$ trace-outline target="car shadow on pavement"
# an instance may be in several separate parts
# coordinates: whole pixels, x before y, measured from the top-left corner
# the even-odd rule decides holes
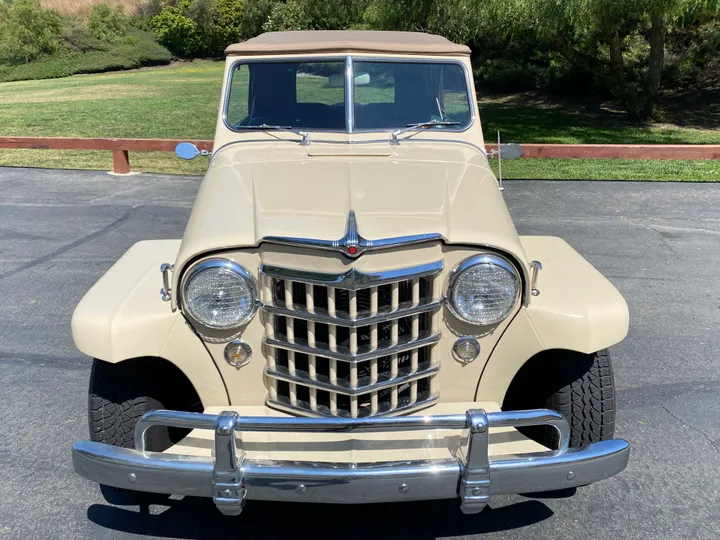
[[[241,517],[228,517],[220,514],[209,499],[187,498],[174,500],[164,497],[147,498],[143,497],[138,508],[137,502],[131,509],[103,504],[95,504],[89,507],[87,514],[90,521],[104,528],[129,534],[194,539],[239,537],[256,539],[297,537],[359,539],[384,539],[412,538],[417,540],[478,534],[522,528],[545,520],[553,515],[552,510],[540,501],[528,500],[497,508],[487,507],[478,515],[462,515],[457,500],[406,503],[340,506],[312,504],[297,504],[249,501]]]

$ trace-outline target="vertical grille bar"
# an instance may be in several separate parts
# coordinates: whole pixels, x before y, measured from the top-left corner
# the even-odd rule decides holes
[[[306,308],[308,312],[313,313],[315,312],[314,305],[314,284],[306,284]]]
[[[291,310],[294,309],[293,292],[292,282],[288,280],[284,280],[284,291],[286,307]],[[294,343],[294,323],[295,319],[292,317],[285,317],[286,321],[286,335],[289,343]],[[293,406],[297,406],[297,385],[294,383],[289,383],[289,392],[290,402]],[[295,375],[295,354],[292,350],[287,352],[288,360],[288,371],[291,375]]]
[[[357,291],[353,290],[349,292],[349,317],[354,320],[357,319],[358,314],[357,295]],[[356,354],[358,351],[358,332],[357,328],[351,328],[349,338],[349,349],[351,354]],[[358,385],[358,365],[354,363],[350,365],[350,385],[354,387]],[[351,396],[350,401],[350,414],[352,418],[356,418],[358,415],[358,396]]]
[[[309,313],[314,313],[314,286],[311,284],[306,284],[306,308]],[[308,355],[308,374],[311,380],[317,380],[317,372],[316,355]],[[308,321],[307,324],[308,342],[308,346],[314,348],[316,347],[315,336],[315,321]],[[317,389],[310,387],[309,392],[309,403],[312,411],[317,411]]]
[[[266,276],[262,276],[262,290],[261,295],[266,303],[272,303],[272,279]],[[275,332],[276,316],[269,313],[265,313],[265,335],[271,339],[275,339]],[[266,356],[268,369],[276,370],[276,361],[275,357],[276,351],[273,347],[267,347],[267,352]],[[277,400],[277,379],[268,376],[268,391],[270,399]]]
[[[393,312],[398,310],[399,306],[399,286],[397,282],[391,284],[391,311]],[[399,327],[398,319],[393,319],[391,325],[391,345],[397,345],[398,341]],[[391,378],[397,378],[399,369],[397,354],[391,354]],[[395,385],[391,391],[391,407],[395,409],[398,405],[398,389]]]
[[[336,316],[336,301],[335,289],[331,287],[327,287],[327,293],[328,315],[332,317]],[[329,325],[328,332],[329,349],[335,353],[337,350],[337,327],[334,325]],[[329,361],[329,379],[332,384],[337,384],[337,360],[331,359]],[[330,392],[330,406],[331,414],[337,415],[337,393],[334,392]]]
[[[378,288],[373,286],[370,290],[370,313],[372,317],[378,314]],[[378,324],[372,324],[370,330],[370,350],[373,351],[377,349],[378,345]],[[378,377],[378,359],[372,359],[370,365],[370,380],[371,384],[377,383]],[[377,390],[371,393],[371,414],[374,415],[379,411],[378,394]]]
[[[395,282],[391,284],[391,309],[394,313],[399,307],[399,283]]]
[[[294,319],[291,317],[286,317],[287,324],[286,331],[287,339],[289,343],[295,343],[294,334]],[[287,351],[288,361],[288,371],[291,375],[295,375],[295,352],[291,351]],[[294,382],[289,384],[290,400],[292,405],[297,405],[297,386]]]
[[[438,276],[432,277],[432,297],[434,300],[438,300],[442,298],[441,282]],[[431,320],[431,332],[433,335],[438,334],[441,320],[441,310],[432,315]],[[438,347],[431,347],[430,352],[430,362],[431,366],[435,366],[439,364],[439,354]],[[438,382],[437,377],[430,377],[430,391],[431,395],[436,395],[438,392]]]
[[[412,305],[415,306],[419,305],[420,301],[420,280],[416,278],[412,280]],[[414,315],[411,320],[411,324],[412,340],[417,340],[419,337],[419,315]],[[418,371],[418,359],[419,353],[417,349],[413,349],[411,352],[411,372],[414,373]],[[413,404],[417,401],[417,389],[418,385],[417,381],[412,381],[410,384],[410,403]]]
[[[293,310],[294,308],[293,295],[293,291],[292,282],[288,280],[284,280],[284,288],[285,304],[288,309]]]
[[[308,374],[311,380],[317,380],[317,372],[316,355],[308,355]],[[312,321],[308,321],[307,335],[308,347],[316,347],[315,334],[315,323]],[[310,387],[309,392],[309,399],[311,410],[316,411],[317,409],[317,391],[314,387]]]

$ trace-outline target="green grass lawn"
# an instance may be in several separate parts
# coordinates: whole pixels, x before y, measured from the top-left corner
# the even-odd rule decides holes
[[[91,75],[81,75],[61,79],[0,83],[0,135],[213,139],[223,72],[223,62],[197,61],[167,67]],[[525,101],[489,99],[481,100],[481,115],[487,140],[494,140],[498,129],[502,132],[503,140],[530,143],[695,143],[720,144],[720,130],[672,124],[641,126],[629,124],[620,113],[559,104],[529,104]],[[716,161],[663,161],[523,159],[504,163],[505,178],[523,178],[720,181],[720,164]],[[112,162],[110,152],[31,150],[0,150],[0,165],[111,170]],[[178,173],[202,174],[208,163],[202,157],[187,163],[168,153],[131,152],[130,157],[133,170]]]
[[[497,131],[501,130],[502,140],[527,143],[586,144],[720,144],[720,130],[681,127],[670,124],[639,126],[628,122],[623,114],[605,112],[598,114],[593,114],[583,110],[564,110],[558,107],[531,107],[519,105],[500,105],[496,103],[480,101],[480,109],[485,136],[488,141],[496,139]]]
[[[119,137],[213,139],[221,88],[224,64],[220,62],[198,61],[168,67],[91,75],[81,75],[59,79],[17,82],[0,84],[0,135],[34,136]],[[85,151],[18,150],[0,150],[0,165],[99,169],[112,170],[111,152]],[[185,162],[169,153],[130,152],[132,170],[162,172],[203,174],[207,158]]]

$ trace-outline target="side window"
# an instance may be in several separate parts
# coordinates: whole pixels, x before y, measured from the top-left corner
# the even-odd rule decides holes
[[[248,118],[249,112],[249,66],[244,64],[236,67],[232,73],[231,84],[226,113],[227,121],[230,126],[235,126],[244,122]]]

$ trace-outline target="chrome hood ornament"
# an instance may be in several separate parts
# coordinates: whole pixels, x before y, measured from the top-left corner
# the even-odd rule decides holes
[[[335,251],[340,252],[351,258],[355,258],[368,251],[373,250],[385,249],[443,239],[440,233],[433,233],[369,240],[362,237],[359,232],[355,212],[351,209],[348,216],[345,235],[337,240],[269,236],[263,237],[262,242],[284,245]]]

